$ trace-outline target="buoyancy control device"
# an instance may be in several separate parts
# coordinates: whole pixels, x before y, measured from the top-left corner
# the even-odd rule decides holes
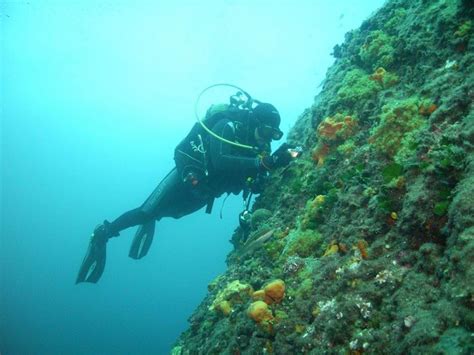
[[[196,189],[205,193],[208,192],[209,197],[206,212],[211,213],[214,197],[207,184],[210,172],[209,165],[209,149],[211,136],[224,142],[224,143],[234,145],[246,149],[256,150],[256,147],[245,145],[238,142],[229,141],[213,132],[211,129],[222,116],[217,113],[229,112],[229,117],[248,116],[252,109],[252,105],[260,102],[252,99],[248,93],[236,86],[229,84],[216,84],[208,87],[201,92],[196,101],[195,110],[197,121],[186,136],[176,147],[174,153],[174,158],[178,174],[184,183],[190,185]],[[200,118],[197,112],[197,107],[202,95],[208,90],[218,86],[226,86],[234,88],[238,90],[236,94],[230,96],[228,104],[214,104],[209,107],[204,118]]]

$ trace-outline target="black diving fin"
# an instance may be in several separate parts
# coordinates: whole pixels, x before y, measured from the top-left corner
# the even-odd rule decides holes
[[[135,235],[129,251],[129,257],[136,259],[140,259],[145,256],[148,252],[151,246],[153,240],[155,228],[155,220],[152,220],[142,225],[140,225]]]
[[[103,273],[106,262],[106,245],[108,238],[106,226],[103,224],[95,228],[94,232],[91,237],[86,255],[82,263],[76,280],[76,284],[83,282],[97,283]]]

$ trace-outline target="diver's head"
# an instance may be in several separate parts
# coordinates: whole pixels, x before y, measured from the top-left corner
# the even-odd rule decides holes
[[[253,109],[252,114],[256,121],[257,125],[255,133],[257,139],[263,140],[269,142],[272,140],[278,140],[282,138],[283,132],[279,128],[280,122],[281,120],[280,115],[276,108],[272,105],[268,103],[260,103]]]

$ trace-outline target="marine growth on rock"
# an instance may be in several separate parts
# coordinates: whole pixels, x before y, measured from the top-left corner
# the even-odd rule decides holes
[[[208,295],[190,319],[190,326],[180,337],[175,348],[175,354],[474,354],[474,267],[474,44],[472,40],[474,8],[468,0],[430,1],[390,0],[358,29],[347,34],[344,43],[335,46],[335,63],[329,70],[322,90],[297,121],[288,136],[291,144],[304,145],[308,152],[286,170],[271,176],[263,192],[257,199],[252,229],[248,240],[236,238],[226,272],[210,285]],[[243,236],[238,227],[234,235]]]

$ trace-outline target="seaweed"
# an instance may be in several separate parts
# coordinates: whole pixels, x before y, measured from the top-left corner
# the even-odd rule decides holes
[[[388,353],[472,353],[473,347],[471,334],[474,327],[474,272],[472,266],[474,259],[474,138],[472,39],[471,1],[461,0],[445,2],[390,0],[358,29],[348,33],[344,43],[334,47],[335,64],[329,69],[322,90],[310,108],[304,110],[289,135],[291,143],[302,144],[310,152],[281,173],[272,176],[253,206],[254,214],[247,243],[240,228],[232,238],[235,248],[228,258],[228,270],[210,285],[209,293],[190,320],[190,327],[180,338],[175,349],[175,354],[214,353],[332,353],[337,354]],[[234,280],[244,280],[257,290],[276,277],[285,281],[286,294],[278,305],[269,305],[265,313],[267,326],[249,319],[246,312],[253,300],[218,302],[220,312],[208,311],[217,294]],[[270,229],[271,237],[261,240]]]

